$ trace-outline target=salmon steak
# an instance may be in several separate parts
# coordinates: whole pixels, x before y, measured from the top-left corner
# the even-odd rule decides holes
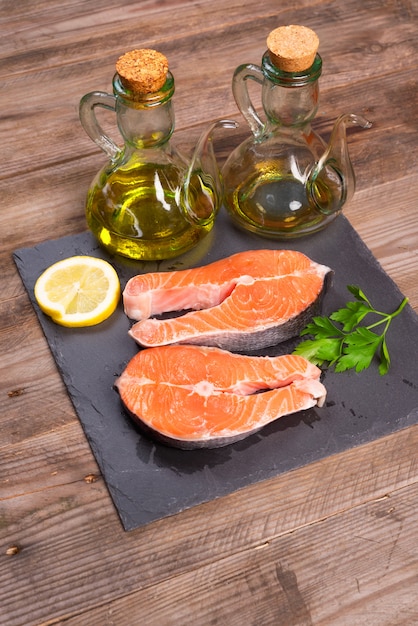
[[[225,446],[247,437],[282,416],[323,405],[326,395],[326,389],[320,381],[320,369],[299,355],[284,355],[273,357],[240,355],[212,347],[189,345],[171,345],[141,350],[133,357],[115,383],[124,407],[145,432],[158,441],[180,449],[213,448]]]
[[[124,310],[128,317],[136,321],[128,332],[141,347],[152,347],[182,343],[213,346],[232,351],[252,351],[275,345],[297,335],[319,309],[321,297],[326,288],[326,278],[331,272],[330,268],[315,262],[300,252],[289,250],[252,250],[238,253],[198,268],[165,272],[154,272],[135,276],[128,281],[123,293]],[[183,315],[162,319],[152,317],[160,314],[183,311]]]

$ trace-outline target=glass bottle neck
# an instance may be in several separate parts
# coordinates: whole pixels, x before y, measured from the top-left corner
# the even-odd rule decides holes
[[[264,75],[263,90],[263,106],[270,124],[291,127],[300,127],[309,123],[316,115],[319,99],[319,86],[318,82],[322,69],[322,60],[318,53],[314,62],[310,68],[303,72],[285,72],[276,67],[271,61],[268,51],[264,55],[262,61],[262,71]]]
[[[116,104],[117,124],[125,142],[134,148],[141,149],[161,146],[169,140],[174,130],[174,113],[171,99],[174,93],[174,78],[168,71],[167,79],[162,88],[157,92],[146,94],[139,94],[125,88],[120,79],[119,75],[115,74],[113,81],[113,90],[116,97]]]

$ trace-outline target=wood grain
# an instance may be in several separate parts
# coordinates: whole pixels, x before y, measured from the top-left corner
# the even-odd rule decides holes
[[[327,560],[343,547],[347,551],[347,514],[370,502],[383,501],[389,510],[393,496],[418,482],[418,467],[415,453],[418,441],[418,426],[373,443],[324,460],[275,479],[150,525],[138,531],[124,533],[117,519],[102,481],[87,483],[83,480],[89,473],[98,474],[87,465],[83,465],[74,430],[68,428],[37,442],[38,456],[28,461],[29,445],[26,456],[20,445],[20,459],[8,464],[17,471],[16,484],[26,486],[25,493],[19,494],[15,484],[9,488],[17,494],[9,500],[7,521],[11,543],[21,546],[21,551],[2,572],[2,588],[8,590],[5,611],[11,605],[9,623],[28,623],[29,616],[37,617],[36,606],[49,602],[51,585],[60,599],[58,611],[67,616],[73,613],[73,596],[77,596],[77,606],[81,609],[91,606],[91,597],[97,595],[105,605],[112,600],[161,583],[177,585],[178,577],[192,571],[225,569],[242,553],[244,558],[278,538],[287,537],[290,543],[297,529],[306,528],[306,541],[302,550],[312,553],[312,543]],[[339,519],[334,537],[318,541],[316,536],[326,519]],[[55,440],[57,451],[42,462],[46,442]],[[42,571],[28,579],[24,573],[37,561],[42,564]],[[411,499],[408,525],[412,528],[416,514]],[[72,580],[71,594],[67,587],[67,581],[59,576],[60,571],[66,572]],[[16,593],[23,594],[27,601],[16,608]],[[310,567],[316,572],[318,555],[312,555]],[[74,579],[74,569],[81,566],[84,575]],[[170,537],[161,550],[161,536]],[[25,480],[25,467],[34,477]],[[142,598],[137,598],[138,612],[143,606]],[[363,514],[358,513],[358,524],[364,524]],[[84,514],[84,524],[78,517],[81,508]],[[356,464],[363,468],[360,476],[355,470]],[[228,589],[231,598],[236,593],[233,587]],[[118,623],[130,624],[126,616]],[[88,578],[89,570],[94,570],[95,575]],[[367,558],[361,566],[367,569]],[[355,549],[354,562],[359,557]],[[217,603],[209,600],[209,607]]]
[[[418,493],[418,427],[412,427],[128,533],[124,532],[12,259],[14,249],[85,230],[85,192],[105,157],[82,130],[78,117],[78,100],[90,90],[110,90],[116,57],[132,47],[155,47],[168,55],[176,80],[176,144],[188,155],[207,122],[220,117],[236,118],[241,124],[236,131],[220,131],[214,142],[220,164],[249,131],[237,110],[231,92],[232,71],[241,63],[260,63],[268,31],[283,23],[302,23],[317,30],[324,64],[319,110],[313,126],[326,138],[336,117],[347,110],[362,113],[374,123],[370,130],[351,129],[348,143],[357,178],[357,190],[345,213],[385,269],[418,312],[418,237],[417,214],[418,179],[417,36],[418,6],[409,0],[388,1],[320,0],[243,2],[130,0],[67,1],[39,0],[35,3],[3,2],[0,13],[0,80],[0,134],[2,203],[0,213],[0,395],[1,399],[0,484],[0,623],[12,626],[117,624],[154,626],[228,624],[240,626],[412,626],[418,623],[417,600],[418,520],[415,504]],[[112,115],[102,120],[111,133],[117,133]]]
[[[304,527],[195,570],[165,581],[156,586],[135,591],[129,599],[103,605],[66,621],[71,626],[91,626],[111,620],[115,623],[129,624],[137,621],[148,624],[191,624],[226,623],[236,626],[247,624],[312,626],[340,625],[368,623],[377,626],[383,623],[398,624],[414,624],[418,619],[416,600],[418,585],[415,573],[418,562],[418,550],[414,537],[412,501],[418,496],[418,485],[413,485],[402,496],[398,494],[353,508],[342,517],[337,515],[318,522],[315,527],[315,543],[311,544],[312,528]],[[202,606],[201,596],[212,600]],[[355,562],[348,556],[353,550],[356,554]]]

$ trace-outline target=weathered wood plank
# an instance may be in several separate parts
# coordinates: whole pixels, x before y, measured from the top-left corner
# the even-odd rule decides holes
[[[311,528],[311,568],[320,567],[317,558],[312,556],[312,549],[322,550],[324,546],[316,534],[323,520],[418,483],[418,464],[415,453],[418,442],[418,427],[411,428],[372,443],[327,459],[174,516],[129,533],[124,533],[102,481],[86,485],[84,478],[86,470],[91,471],[85,443],[80,446],[75,428],[64,427],[39,438],[39,444],[5,448],[5,466],[13,467],[14,474],[5,485],[6,495],[18,491],[21,495],[0,500],[2,545],[17,544],[23,548],[13,559],[0,554],[0,583],[7,599],[4,608],[10,626],[35,624],[50,617],[62,617],[73,613],[73,597],[77,597],[77,610],[82,611],[155,585],[204,566],[216,570],[236,554],[257,547],[303,527]],[[56,600],[51,614],[50,590],[53,585]],[[27,601],[17,606],[17,588]],[[42,562],[42,571],[34,572],[31,563]],[[347,528],[342,520],[340,541],[346,537]],[[30,458],[31,448],[40,450]],[[47,463],[41,457],[48,450]],[[10,463],[16,452],[20,458]],[[71,592],[67,587],[71,579]]]
[[[370,131],[350,131],[349,145],[358,181],[357,193],[344,211],[387,271],[418,311],[416,198],[418,193],[417,37],[418,6],[409,0],[390,2],[347,0],[265,0],[261,3],[234,0],[230,2],[131,0],[5,2],[1,6],[0,75],[2,79],[0,132],[2,207],[0,214],[0,263],[2,287],[0,298],[0,427],[0,550],[1,621],[13,626],[65,623],[70,624],[221,624],[355,626],[365,624],[389,626],[417,624],[417,515],[416,511],[418,426],[368,444],[129,533],[124,533],[11,257],[13,249],[85,230],[84,204],[87,187],[105,157],[86,136],[78,120],[78,101],[85,92],[96,89],[109,90],[115,60],[120,53],[138,45],[157,47],[168,55],[176,80],[176,144],[189,153],[203,127],[215,117],[236,117],[241,123],[237,132],[221,132],[214,143],[220,162],[249,132],[237,111],[230,88],[233,69],[242,62],[259,63],[268,31],[282,23],[304,23],[318,30],[324,62],[319,112],[314,125],[323,136],[329,135],[334,118],[351,109],[364,114],[374,122]],[[13,544],[22,548],[14,556],[5,554]],[[114,130],[114,120],[108,115],[104,125]]]
[[[417,510],[413,503],[418,495],[418,485],[414,484],[388,497],[356,507],[348,511],[326,519],[315,525],[302,528],[216,562],[167,580],[158,585],[140,590],[113,602],[104,602],[96,609],[65,620],[68,626],[93,626],[98,623],[116,623],[121,626],[139,622],[150,626],[186,624],[201,626],[209,624],[259,624],[275,626],[339,626],[369,624],[373,626],[414,625],[418,620],[417,593],[418,547],[415,540],[414,527],[417,521]],[[357,555],[354,561],[346,555],[354,550]]]
[[[384,182],[380,185],[359,189],[345,211],[346,215],[386,271],[397,284],[401,291],[409,297],[411,305],[418,311],[418,283],[415,277],[418,257],[417,248],[417,236],[415,230],[417,207],[417,199],[416,174],[393,181]],[[379,220],[375,221],[378,214]]]

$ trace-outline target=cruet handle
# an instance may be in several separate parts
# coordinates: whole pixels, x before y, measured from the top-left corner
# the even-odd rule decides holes
[[[82,98],[79,105],[79,115],[82,126],[91,139],[113,160],[117,158],[122,150],[115,144],[111,138],[106,135],[99,123],[96,116],[95,109],[97,106],[114,111],[116,110],[116,99],[113,95],[97,91],[86,94]]]
[[[257,113],[253,105],[248,91],[247,80],[250,79],[262,84],[264,80],[264,74],[259,66],[252,64],[246,64],[237,67],[233,75],[232,88],[233,94],[237,105],[241,113],[246,120],[252,132],[256,138],[260,136],[264,129],[264,124]]]

